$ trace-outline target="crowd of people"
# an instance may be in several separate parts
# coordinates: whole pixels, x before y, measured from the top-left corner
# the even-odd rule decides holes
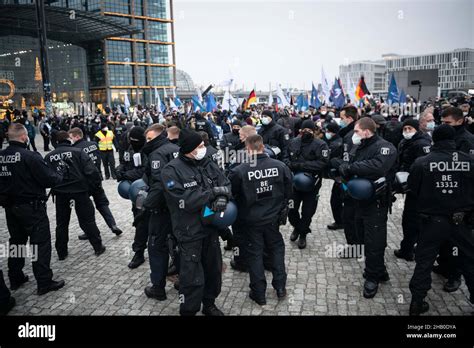
[[[402,223],[403,239],[395,257],[417,264],[409,286],[412,296],[409,315],[420,315],[430,309],[425,299],[431,286],[431,271],[446,277],[445,291],[452,292],[459,290],[462,274],[474,305],[474,100],[467,98],[456,105],[437,99],[424,103],[417,114],[400,114],[394,106],[389,107],[380,101],[358,106],[349,103],[340,110],[325,105],[300,112],[291,107],[252,105],[235,113],[218,109],[212,112],[186,112],[182,109],[157,112],[154,106],[133,108],[127,115],[120,109],[107,109],[94,115],[31,116],[31,112],[11,110],[1,124],[0,143],[8,136],[9,147],[0,151],[0,203],[5,209],[11,245],[24,245],[27,241],[38,246],[39,258],[32,263],[39,295],[62,288],[65,281],[54,280],[50,264],[52,246],[46,202],[52,195],[56,209],[56,251],[60,261],[68,257],[69,223],[72,207],[76,212],[83,235],[78,239],[89,240],[97,257],[106,252],[95,219],[95,208],[102,215],[111,231],[118,236],[122,234],[109,208],[109,202],[102,185],[103,180],[117,180],[119,192],[125,196],[136,186],[138,193],[131,200],[135,232],[130,270],[145,263],[145,252],[148,248],[151,285],[144,289],[145,295],[160,301],[166,300],[166,276],[177,274],[181,315],[194,315],[200,311],[209,316],[224,315],[214,302],[222,289],[222,256],[219,238],[226,241],[225,250],[234,250],[231,266],[234,270],[249,273],[249,297],[259,305],[266,305],[267,287],[265,270],[271,271],[273,287],[279,300],[286,297],[285,243],[279,228],[289,223],[293,229],[289,240],[304,250],[317,208],[323,180],[333,180],[330,202],[334,222],[326,227],[331,230],[344,230],[346,245],[337,256],[345,259],[365,257],[363,296],[369,299],[376,296],[380,284],[390,280],[385,261],[387,242],[387,218],[395,199],[404,199]],[[13,292],[29,280],[23,272],[24,259],[9,257],[8,276]],[[16,304],[0,272],[0,312],[5,315]],[[36,128],[44,139],[44,160],[35,147]],[[226,215],[235,217],[227,224],[218,219]],[[353,252],[362,246],[364,255]]]

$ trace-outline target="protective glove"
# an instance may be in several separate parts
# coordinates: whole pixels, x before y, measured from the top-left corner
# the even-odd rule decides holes
[[[221,196],[223,196],[230,200],[231,196],[231,193],[229,188],[225,186],[221,187],[214,187],[211,192],[210,200],[211,202],[215,200],[217,198]]]
[[[350,165],[348,163],[344,162],[339,167],[339,173],[340,173],[342,177],[346,179],[350,177],[351,173],[350,172]]]
[[[217,213],[225,211],[228,202],[228,198],[224,196],[218,196],[212,203],[211,209],[215,212],[217,212]]]

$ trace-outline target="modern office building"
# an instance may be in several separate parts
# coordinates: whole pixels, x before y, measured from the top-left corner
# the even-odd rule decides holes
[[[385,76],[386,70],[385,62],[381,60],[379,61],[365,61],[353,62],[339,67],[339,75],[344,89],[349,89],[351,81],[354,86],[358,86],[357,85],[361,76],[363,75],[367,87],[371,93],[376,94],[384,93],[387,89]]]
[[[49,66],[53,103],[76,102],[82,101],[113,105],[123,104],[126,96],[132,104],[151,104],[154,100],[154,89],[174,88],[176,84],[176,69],[174,49],[173,0],[44,0],[45,4],[48,44]],[[11,98],[17,107],[41,105],[42,87],[38,59],[40,55],[37,35],[35,6],[33,0],[0,0],[0,98],[14,94]]]

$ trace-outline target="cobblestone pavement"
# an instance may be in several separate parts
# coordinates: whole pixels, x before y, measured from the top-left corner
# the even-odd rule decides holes
[[[402,236],[401,225],[402,200],[396,202],[388,222],[388,244],[385,257],[391,280],[381,285],[375,298],[370,300],[364,299],[362,293],[364,263],[354,259],[343,260],[325,255],[328,247],[345,242],[343,231],[329,231],[325,226],[333,221],[329,202],[331,182],[325,181],[322,189],[317,212],[312,223],[312,234],[308,235],[308,247],[300,251],[295,244],[289,241],[291,230],[289,224],[281,229],[286,243],[286,264],[288,276],[287,288],[289,297],[279,303],[271,285],[271,274],[266,272],[269,287],[267,291],[267,305],[260,307],[248,298],[248,275],[232,270],[229,264],[232,252],[223,250],[224,262],[227,266],[223,276],[222,291],[216,304],[228,315],[407,315],[411,297],[408,286],[415,264],[396,259],[392,251],[398,247]],[[110,201],[110,206],[119,226],[125,233],[117,238],[107,227],[101,216],[96,211],[96,218],[107,252],[96,258],[89,243],[78,240],[77,236],[82,233],[73,212],[70,227],[69,256],[65,261],[59,262],[54,247],[51,264],[55,279],[64,279],[67,285],[61,290],[40,297],[36,295],[36,284],[32,272],[30,259],[26,263],[25,272],[31,278],[27,284],[13,293],[18,305],[12,310],[11,315],[178,315],[178,294],[171,281],[167,282],[168,301],[160,302],[147,298],[144,294],[144,287],[149,285],[149,267],[147,262],[136,270],[130,270],[127,265],[132,256],[131,246],[134,234],[130,202],[118,197],[116,181],[104,181],[104,187]],[[430,305],[429,315],[469,315],[474,310],[467,300],[468,292],[465,284],[455,293],[449,294],[442,291],[443,279],[433,273],[433,283],[427,299]],[[0,213],[0,245],[4,245],[9,240],[3,208]],[[50,199],[48,206],[53,246],[55,238],[55,209]],[[0,266],[6,274],[8,260],[0,256]],[[38,148],[42,148],[41,139],[37,136]]]

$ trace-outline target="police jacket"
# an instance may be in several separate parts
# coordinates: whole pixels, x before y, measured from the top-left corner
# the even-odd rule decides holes
[[[139,151],[137,156],[132,146],[128,146],[130,147],[124,152],[123,160],[121,164],[116,168],[117,177],[117,181],[128,180],[132,182],[142,178],[146,181],[146,175],[144,178],[145,170],[145,165],[147,160],[146,155]]]
[[[165,166],[179,155],[179,148],[177,145],[173,144],[166,138],[166,134],[164,132],[145,145],[142,151],[147,157],[145,168],[145,174],[148,179],[148,184],[150,188],[144,204],[145,209],[153,210],[164,209],[166,205],[164,193],[163,183],[161,179],[161,171]]]
[[[259,135],[261,135],[263,139],[264,144],[266,144],[272,147],[277,147],[280,149],[280,153],[278,155],[278,159],[283,160],[287,153],[287,149],[289,138],[289,136],[286,129],[281,126],[277,124],[273,120],[270,124],[262,126],[259,131]]]
[[[125,142],[124,144],[122,137],[122,135],[126,133],[128,130],[126,126],[127,125],[120,123],[114,130],[115,137],[114,138],[114,145],[115,145],[117,149],[126,150],[127,143]]]
[[[286,205],[288,200],[292,194],[292,176],[289,169],[283,162],[270,158],[265,154],[258,154],[256,160],[256,164],[250,162],[241,164],[231,170],[229,177],[232,185],[232,192],[238,208],[238,216],[237,220],[244,225],[264,225],[277,221],[279,215]]]
[[[471,155],[472,156],[474,156],[474,135],[467,131],[464,125],[460,126],[454,127],[456,131],[455,139],[456,147],[457,150],[464,152]]]
[[[229,190],[231,189],[229,180],[225,177],[223,173],[213,161],[206,157],[202,161],[197,161],[180,154],[178,157],[166,165],[162,171],[162,180],[164,185],[166,202],[171,215],[174,235],[181,242],[187,242],[199,240],[207,237],[206,229],[214,227],[206,227],[202,224],[201,215],[204,207],[209,203],[213,187],[227,186]]]
[[[398,153],[399,157],[398,162],[398,171],[408,172],[411,166],[417,158],[425,155],[430,152],[431,144],[431,138],[427,135],[419,131],[409,140],[403,139],[400,143],[398,149]]]
[[[215,141],[215,136],[211,126],[210,122],[200,115],[199,117],[196,117],[195,124],[195,130],[198,131],[202,131],[208,134],[209,139],[213,144]]]
[[[450,215],[456,212],[467,211],[474,209],[474,158],[465,153],[457,151],[455,141],[444,140],[437,143],[432,147],[430,154],[417,159],[411,168],[410,174],[408,178],[408,187],[417,198],[417,208],[419,213],[435,215]]]
[[[299,124],[300,118],[290,117],[292,116],[287,115],[280,117],[277,122],[278,125],[282,126],[286,130],[289,135],[290,138],[296,137],[298,134],[297,132],[296,134],[297,126],[301,124]],[[299,132],[299,127],[298,130]]]
[[[99,150],[98,145],[96,142],[92,142],[82,139],[78,141],[77,141],[73,146],[80,149],[89,156],[99,170],[100,172],[101,162],[101,154]]]
[[[223,139],[221,143],[221,149],[224,150],[227,148],[230,150],[232,149],[240,143],[240,139],[238,133],[237,135],[232,132],[224,134]]]
[[[329,150],[327,145],[324,141],[317,139],[312,139],[307,142],[300,137],[291,139],[288,146],[288,153],[286,163],[294,173],[301,172],[309,173],[314,175],[321,174],[327,167],[329,159]]]
[[[344,162],[349,162],[349,154],[353,146],[352,137],[354,133],[355,122],[353,122],[347,126],[343,128],[339,131],[339,136],[341,136],[343,144],[342,158]]]
[[[215,148],[211,145],[208,145],[206,148],[206,156],[208,157],[220,167],[218,168],[221,168],[222,162],[222,157],[220,152]]]
[[[5,149],[0,151],[0,195],[7,196],[8,201],[22,203],[28,202],[34,200],[42,200],[46,199],[45,188],[52,187],[59,184],[63,180],[63,175],[48,167],[39,153],[27,150],[26,144],[15,141],[10,141],[9,146]]]
[[[393,175],[393,169],[397,159],[397,151],[391,143],[374,134],[371,138],[363,139],[361,144],[359,146],[355,146],[351,151],[350,156],[349,166],[347,171],[350,176],[355,176],[374,181],[378,180],[382,177],[386,177],[387,180],[391,180]]]
[[[328,147],[329,147],[330,159],[335,158],[341,158],[343,153],[343,140],[339,134],[335,134],[331,139],[327,141]]]
[[[60,160],[62,160],[68,164],[68,170],[64,177],[63,181],[59,184],[54,186],[52,190],[54,194],[63,193],[72,193],[93,192],[101,187],[101,179],[99,171],[89,156],[79,148],[75,148],[68,142],[63,142],[58,144],[57,148],[45,156],[45,160],[51,168],[56,169],[59,165]]]

